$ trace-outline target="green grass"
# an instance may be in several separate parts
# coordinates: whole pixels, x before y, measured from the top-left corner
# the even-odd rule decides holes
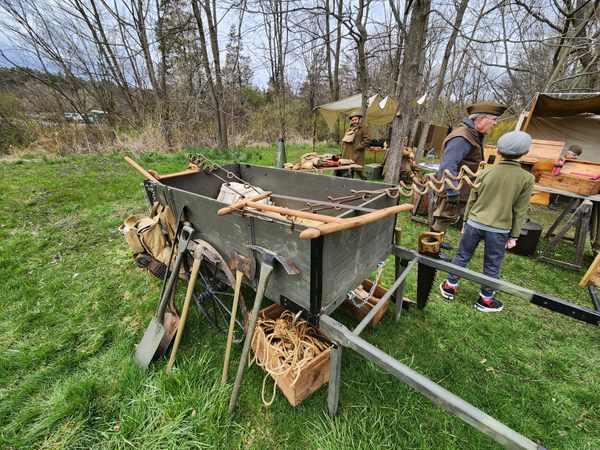
[[[0,164],[0,343],[0,448],[322,448],[430,448],[467,449],[498,448],[495,443],[355,353],[344,350],[339,413],[333,420],[326,415],[326,387],[293,409],[280,393],[272,407],[264,407],[259,399],[263,373],[255,366],[248,370],[236,412],[232,417],[226,411],[231,385],[219,386],[224,340],[192,309],[174,372],[165,374],[165,360],[155,363],[146,371],[139,370],[131,358],[157,303],[161,282],[137,269],[117,228],[129,214],[146,212],[140,184],[141,177],[117,155],[35,160]],[[406,310],[397,326],[390,311],[378,327],[365,330],[361,336],[391,355],[521,433],[551,448],[600,448],[600,331],[595,328],[500,293],[506,309],[499,315],[479,314],[473,307],[479,286],[464,280],[454,303],[446,302],[434,290],[426,310]],[[531,258],[508,254],[501,275],[506,280],[591,307],[588,292],[576,286],[581,276]],[[188,165],[183,154],[148,154],[135,157],[145,168],[165,173],[183,170]],[[275,149],[240,149],[226,156],[246,162],[272,164]],[[415,248],[417,235],[427,228],[402,216],[403,246]],[[532,208],[531,219],[548,225],[556,213],[541,207]],[[288,160],[294,161],[312,148],[287,146]],[[570,261],[574,256],[572,246],[565,243],[555,255]],[[406,296],[415,297],[416,275],[408,277]],[[392,283],[393,259],[388,260],[384,284]],[[480,249],[470,267],[481,270]],[[333,317],[349,325],[356,323],[336,312]],[[452,229],[448,240],[457,245],[460,235]],[[178,302],[183,300],[184,286],[179,285]],[[585,266],[593,259],[588,245]],[[241,349],[235,348],[233,357],[236,362]],[[317,151],[333,151],[322,146]]]

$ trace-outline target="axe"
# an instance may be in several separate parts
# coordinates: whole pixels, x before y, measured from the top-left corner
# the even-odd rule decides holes
[[[223,371],[221,379],[221,386],[226,382],[230,361],[230,356],[233,338],[236,317],[242,281],[244,275],[250,280],[254,280],[256,263],[254,258],[250,257],[245,257],[232,250],[230,254],[230,257],[228,265],[232,271],[236,271],[236,277],[233,302],[230,322],[225,354],[224,361]]]

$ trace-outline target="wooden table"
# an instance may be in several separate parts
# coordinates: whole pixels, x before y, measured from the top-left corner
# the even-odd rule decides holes
[[[388,150],[381,147],[370,147],[366,150],[373,154],[373,162],[376,163],[377,163],[377,155],[381,153],[384,154],[384,159],[386,154]]]

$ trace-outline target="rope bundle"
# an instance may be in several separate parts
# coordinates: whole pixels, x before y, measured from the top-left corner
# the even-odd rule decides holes
[[[328,345],[309,335],[318,331],[302,319],[296,321],[294,314],[285,310],[277,320],[259,317],[256,330],[253,337],[253,348],[257,348],[256,340],[260,334],[265,342],[264,358],[262,362],[255,357],[257,365],[267,372],[263,380],[262,395],[263,402],[267,407],[273,403],[276,392],[276,381],[278,377],[283,377],[290,374],[294,377],[291,386],[295,385],[299,378],[302,370],[313,358],[328,348]],[[265,400],[265,389],[266,381],[269,375],[274,379],[273,395],[269,401]]]

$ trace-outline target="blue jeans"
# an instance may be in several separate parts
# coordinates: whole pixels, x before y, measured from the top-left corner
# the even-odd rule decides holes
[[[500,233],[481,230],[473,227],[465,222],[464,232],[461,238],[456,256],[453,262],[456,266],[466,267],[472,258],[475,251],[480,241],[484,240],[484,257],[483,274],[498,279],[500,275],[500,269],[505,253],[505,245],[509,237],[509,233]],[[494,292],[493,288],[481,285],[481,294],[486,297],[492,297]],[[453,274],[449,274],[448,281],[453,284],[457,283],[460,277]]]

